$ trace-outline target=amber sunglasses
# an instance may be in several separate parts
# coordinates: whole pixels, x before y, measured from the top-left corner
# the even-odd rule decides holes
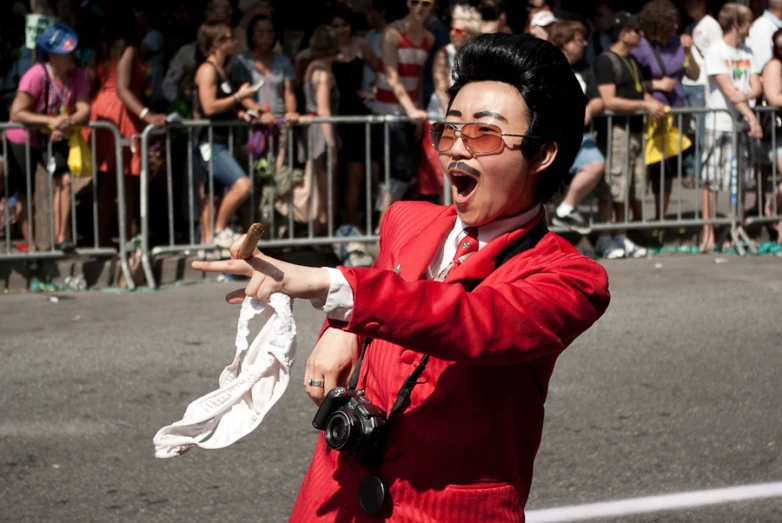
[[[457,135],[460,135],[465,148],[473,154],[489,154],[499,151],[504,145],[503,136],[509,136],[535,139],[534,135],[503,133],[499,127],[495,125],[481,122],[437,122],[432,125],[430,132],[433,147],[437,151],[443,153],[449,151],[456,142]]]

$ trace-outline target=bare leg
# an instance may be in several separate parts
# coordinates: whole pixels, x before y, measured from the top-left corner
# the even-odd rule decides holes
[[[110,246],[112,239],[112,226],[117,216],[117,193],[116,174],[113,172],[98,172],[98,230],[99,245],[104,246]]]
[[[611,201],[606,199],[600,198],[598,201],[598,217],[599,223],[609,223],[611,217],[612,205]]]
[[[140,177],[132,175],[125,175],[124,179],[126,222],[126,241],[139,234],[139,227],[136,218],[138,214],[138,206],[140,190]]]
[[[568,189],[563,202],[575,207],[595,189],[602,178],[604,169],[604,162],[596,161],[585,165],[574,177]]]
[[[667,215],[668,210],[670,202],[671,194],[663,192],[661,195],[659,190],[654,194],[655,204],[655,221],[659,221],[664,219]],[[664,215],[660,216],[660,200],[661,196],[663,199],[663,214]]]
[[[318,190],[318,204],[314,211],[315,216],[314,231],[314,235],[322,234],[327,231],[329,218],[328,197],[328,190],[329,179],[327,170],[316,166],[314,171],[316,184],[315,190]],[[334,189],[335,183],[335,178],[336,168],[332,172],[332,177],[330,181],[332,186],[332,197],[335,193]],[[332,204],[332,212],[336,206]]]
[[[70,174],[65,174],[55,179],[55,194],[53,204],[53,209],[55,220],[55,244],[61,244],[65,242],[70,223],[71,201],[71,194],[72,186]]]
[[[17,223],[21,231],[23,239],[27,244],[30,252],[37,250],[36,246],[30,237],[28,228],[27,199],[27,195],[23,195],[18,199],[17,210],[18,216]]]
[[[617,223],[621,223],[626,222],[627,219],[625,211],[625,204],[622,202],[613,202],[613,208]],[[622,235],[626,234],[626,229],[622,229],[620,230],[616,230],[613,232],[617,235]],[[636,200],[632,200],[630,208],[632,209],[634,203],[639,202]]]
[[[702,198],[702,213],[704,221],[705,220],[714,218],[714,206],[716,198],[713,192],[708,189],[703,189]],[[714,226],[708,224],[703,226],[703,235],[701,247],[701,252],[706,253],[713,252],[715,241]]]
[[[345,223],[352,225],[358,225],[358,209],[362,190],[364,175],[364,163],[351,162],[346,165],[346,182],[343,207]]]
[[[213,232],[211,229],[211,218],[210,214],[209,203],[206,198],[201,198],[199,209],[199,217],[201,237],[201,245],[211,244]]]
[[[610,222],[612,207],[612,202],[609,200],[601,198],[598,202],[598,217],[599,223],[608,223]],[[606,230],[599,232],[599,236],[610,236],[611,232]]]
[[[782,211],[782,183],[778,183],[778,186],[774,188],[772,195],[766,200],[764,208],[765,214],[767,216],[772,216],[779,215],[780,211]],[[772,227],[777,233],[777,243],[782,245],[782,221],[773,224]],[[769,179],[769,182],[775,181],[779,182],[779,176],[782,171],[782,156],[777,158],[777,176],[776,180]],[[760,193],[765,195],[765,192]]]
[[[250,195],[251,191],[251,182],[249,178],[245,176],[237,180],[231,188],[229,192],[224,196],[220,205],[216,216],[215,227],[218,231],[226,228],[230,220],[239,208],[247,199]]]
[[[773,216],[778,215],[782,207],[782,183],[775,188],[774,194],[765,202],[765,214],[768,216]],[[782,221],[773,224],[772,226],[778,235],[776,240],[777,244],[782,244]]]
[[[642,204],[641,200],[636,199],[632,198],[630,202],[630,206],[629,206],[632,216],[632,221],[643,221],[643,211]],[[624,207],[622,211],[624,217]],[[630,217],[626,217],[622,219],[627,219]]]

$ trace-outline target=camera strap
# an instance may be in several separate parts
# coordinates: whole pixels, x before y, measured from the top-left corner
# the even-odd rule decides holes
[[[367,475],[362,481],[359,488],[359,505],[368,515],[376,515],[382,510],[387,501],[388,495],[388,487],[378,473]],[[429,357],[425,354],[411,374],[406,378],[388,415],[387,422],[384,428],[383,442],[376,463],[380,462],[392,422],[403,412],[414,388],[426,367]],[[513,257],[536,246],[548,231],[545,217],[541,217],[536,225],[525,235],[502,251],[496,260],[495,270]],[[347,389],[355,390],[358,384],[362,364],[367,350],[373,338],[366,337],[363,341],[359,357],[355,368],[350,378]],[[461,282],[465,289],[470,292],[481,283],[482,279],[474,279]]]
[[[548,231],[545,217],[541,217],[535,226],[526,234],[510,245],[497,256],[495,270],[515,256],[536,246]],[[390,425],[396,414],[402,410],[412,391],[426,367],[429,356],[424,354],[419,363],[411,374],[406,378],[388,415],[388,425]],[[373,339],[368,337],[363,340],[359,357],[356,366],[351,375],[347,388],[354,391],[358,384],[361,368],[366,351]],[[466,291],[471,292],[481,283],[482,279],[472,279],[463,283]]]

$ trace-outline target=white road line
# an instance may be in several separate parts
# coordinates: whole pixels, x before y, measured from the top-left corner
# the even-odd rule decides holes
[[[526,523],[560,523],[610,517],[615,517],[652,512],[687,508],[765,498],[782,497],[782,482],[775,482],[718,489],[687,492],[596,503],[547,509],[526,511]]]

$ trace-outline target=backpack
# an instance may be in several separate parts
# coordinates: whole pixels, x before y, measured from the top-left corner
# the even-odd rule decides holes
[[[614,76],[615,81],[618,82],[619,78],[621,78],[623,70],[627,69],[626,65],[623,62],[620,57],[613,52],[609,50],[602,52],[600,56],[606,56],[611,64]]]

